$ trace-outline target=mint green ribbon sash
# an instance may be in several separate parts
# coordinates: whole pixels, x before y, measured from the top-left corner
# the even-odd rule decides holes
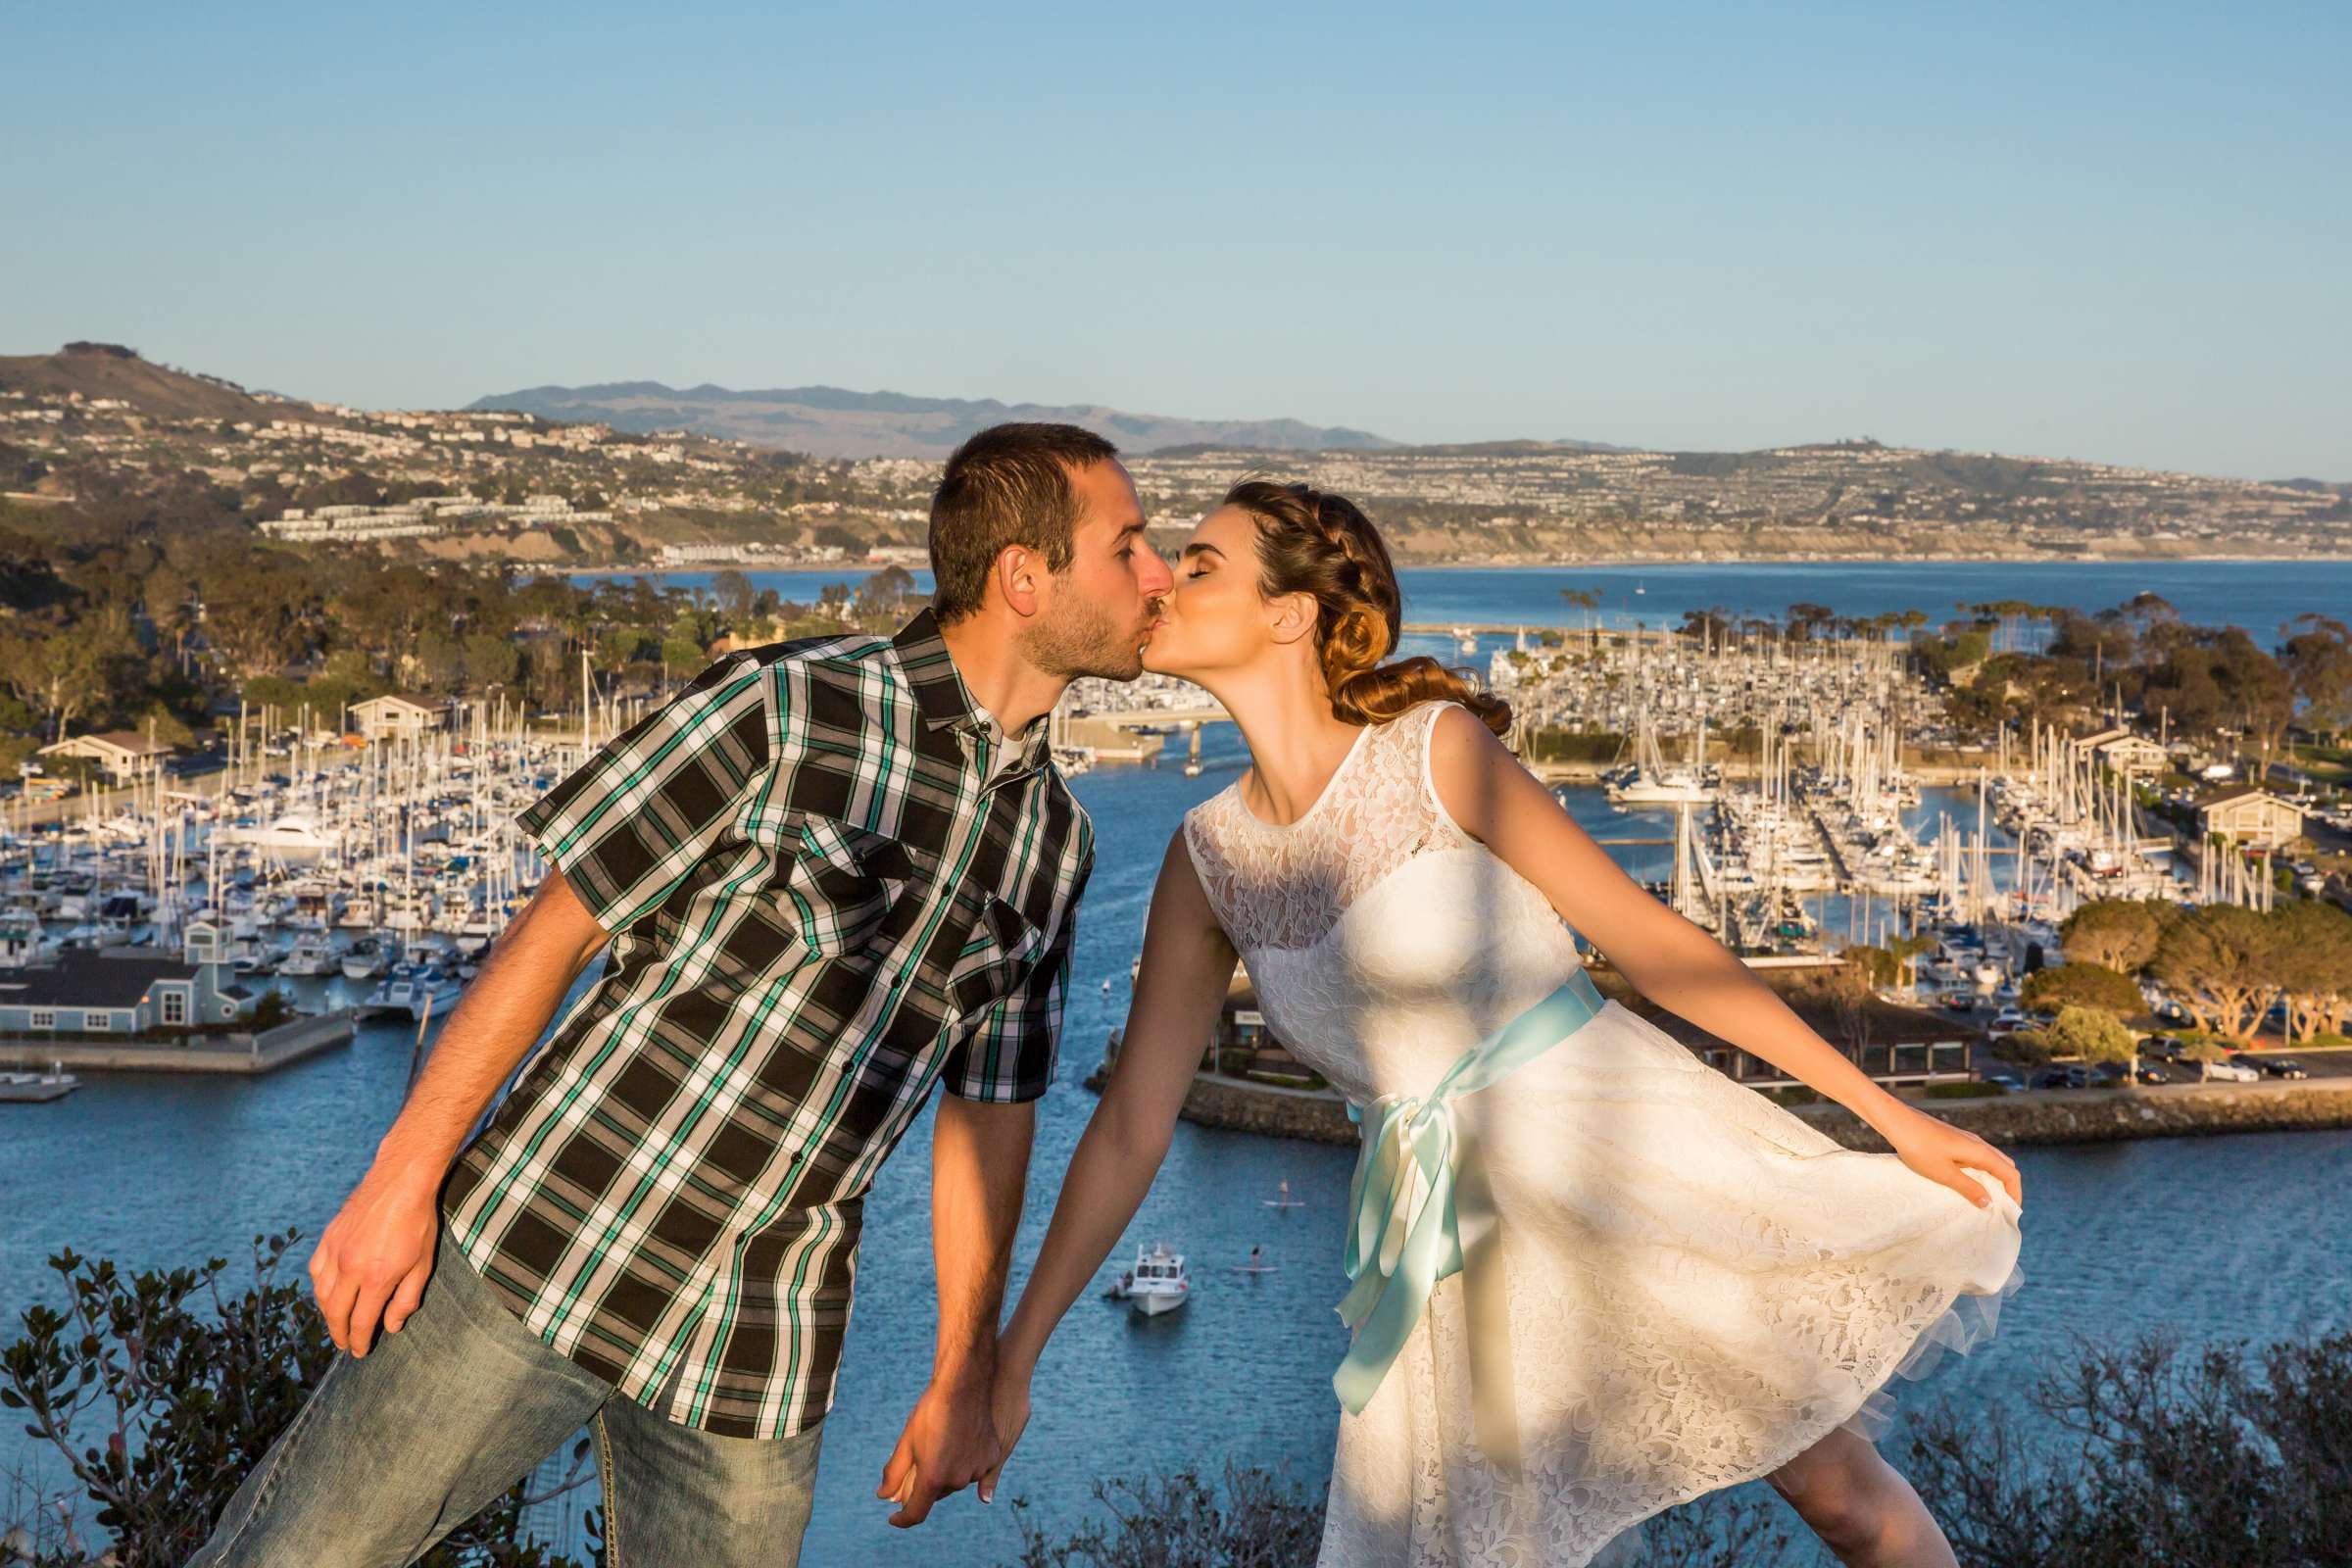
[[[1567,982],[1464,1053],[1426,1097],[1382,1095],[1365,1110],[1349,1102],[1348,1117],[1366,1128],[1350,1187],[1346,1267],[1352,1286],[1335,1310],[1357,1332],[1332,1382],[1346,1409],[1360,1415],[1422,1314],[1434,1285],[1464,1268],[1465,1250],[1484,1245],[1495,1222],[1480,1182],[1457,1194],[1460,1143],[1453,1119],[1452,1100],[1488,1087],[1566,1038],[1599,1011],[1605,1002],[1581,968]]]

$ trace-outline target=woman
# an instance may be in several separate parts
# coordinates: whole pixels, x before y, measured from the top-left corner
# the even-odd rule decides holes
[[[2013,1162],[1978,1138],[1902,1103],[1813,1033],[1730,952],[1634,884],[1501,745],[1508,708],[1424,658],[1384,664],[1400,632],[1399,589],[1385,545],[1355,506],[1304,485],[1238,484],[1187,542],[1145,666],[1193,679],[1221,700],[1250,745],[1250,770],[1187,814],[1159,868],[1123,1051],[1066,1175],[1038,1262],[999,1347],[998,1428],[1009,1445],[1027,1420],[1029,1377],[1049,1335],[1127,1226],[1156,1169],[1240,956],[1275,1035],[1346,1094],[1364,1135],[1344,1236],[1351,1344],[1333,1381],[1343,1402],[1320,1562],[1327,1565],[1581,1565],[1641,1518],[1713,1489],[1766,1476],[1846,1564],[1952,1565],[1952,1550],[1911,1488],[1871,1446],[1890,1404],[1881,1385],[1984,1334],[2016,1276],[2022,1187]],[[1580,931],[1645,996],[1846,1105],[1886,1139],[1892,1154],[1856,1153],[1703,1064],[1672,1037],[1592,989],[1574,940]]]

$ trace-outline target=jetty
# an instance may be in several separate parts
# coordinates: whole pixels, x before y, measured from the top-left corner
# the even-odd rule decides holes
[[[40,1037],[0,1038],[0,1070],[36,1071],[58,1067],[71,1071],[180,1073],[249,1076],[264,1074],[349,1044],[355,1036],[355,1019],[351,1009],[337,1009],[258,1031],[186,1036],[183,1041],[127,1040],[102,1043]]]

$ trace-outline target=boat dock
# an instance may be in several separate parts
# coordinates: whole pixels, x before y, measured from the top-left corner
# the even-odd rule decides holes
[[[112,1071],[260,1075],[350,1043],[357,1029],[351,1009],[339,1010],[298,1019],[260,1033],[190,1037],[194,1044],[79,1042],[34,1037],[0,1038],[0,1070],[40,1071],[55,1065],[72,1072]]]

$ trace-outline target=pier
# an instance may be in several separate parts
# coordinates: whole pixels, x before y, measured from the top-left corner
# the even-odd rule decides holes
[[[0,1070],[42,1070],[54,1064],[72,1072],[99,1071],[161,1072],[250,1076],[264,1074],[352,1042],[356,1029],[353,1011],[348,1008],[295,1020],[262,1032],[190,1037],[190,1044],[126,1041],[119,1043],[73,1042],[37,1037],[0,1038]]]

